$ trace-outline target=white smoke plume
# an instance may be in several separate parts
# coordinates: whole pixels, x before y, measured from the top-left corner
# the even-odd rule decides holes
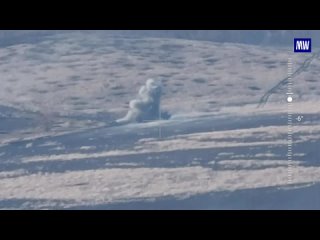
[[[129,106],[129,110],[125,117],[124,117],[115,121],[119,123],[140,122],[153,120],[157,120],[161,118],[160,105],[162,89],[162,85],[160,81],[156,81],[153,79],[148,79],[145,85],[140,88],[139,93],[136,99],[130,101]]]

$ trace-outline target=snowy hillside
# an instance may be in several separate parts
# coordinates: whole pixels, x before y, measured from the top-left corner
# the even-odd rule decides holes
[[[293,54],[291,47],[280,47],[167,38],[143,37],[97,32],[60,32],[45,32],[27,41],[13,41],[11,37],[0,45],[0,208],[36,209],[41,208],[96,208],[100,209],[137,208],[239,209],[320,208],[318,185],[320,178],[319,157],[320,129],[320,88],[319,83],[320,63],[319,50],[314,45],[314,54]],[[161,111],[169,113],[170,118],[138,123],[127,121],[123,125],[115,124],[116,120],[124,116],[129,111],[129,101],[137,98],[139,89],[151,78],[158,80],[162,83]],[[301,69],[293,79],[293,158],[292,181],[288,185],[287,139],[287,117],[286,86],[282,85],[270,92],[277,84],[287,77],[289,57],[292,61],[293,71]],[[264,106],[258,106],[265,93],[271,94]],[[303,115],[303,121],[299,122],[295,118]]]

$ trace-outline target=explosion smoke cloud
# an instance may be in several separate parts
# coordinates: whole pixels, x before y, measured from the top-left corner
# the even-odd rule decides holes
[[[148,79],[145,84],[140,89],[138,95],[136,99],[130,101],[129,106],[129,110],[125,117],[117,120],[116,122],[119,123],[140,122],[153,120],[160,119],[161,115],[160,110],[160,105],[162,89],[162,85],[160,81],[156,81],[153,79]]]

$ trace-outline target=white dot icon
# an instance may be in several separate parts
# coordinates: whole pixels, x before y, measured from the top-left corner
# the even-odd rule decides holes
[[[291,103],[293,100],[294,99],[290,96],[287,97],[287,102]]]

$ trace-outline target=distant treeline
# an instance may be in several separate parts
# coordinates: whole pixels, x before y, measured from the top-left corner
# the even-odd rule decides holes
[[[320,46],[320,30],[113,30],[95,31],[91,30],[90,35],[94,32],[99,35],[104,35],[108,36],[112,35],[130,37],[149,37],[172,38],[209,41],[222,42],[228,42],[249,44],[262,45],[269,45],[284,46],[293,44],[293,37],[311,37],[313,42],[313,46]],[[48,30],[29,31],[25,30],[20,31],[18,30],[0,30],[0,47],[6,45],[36,41],[43,36],[58,33],[78,32],[85,33],[89,31],[78,31],[56,30],[52,31]]]

